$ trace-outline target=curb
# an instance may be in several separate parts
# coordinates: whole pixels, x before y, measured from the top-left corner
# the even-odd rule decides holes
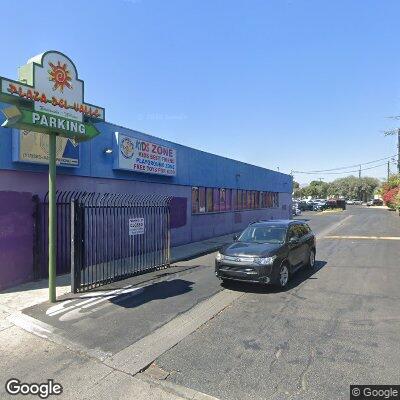
[[[206,250],[202,250],[195,253],[192,253],[189,255],[184,256],[176,257],[170,261],[171,264],[183,261],[187,261],[201,256],[209,254],[218,250],[226,244],[227,243],[223,243],[213,247]]]
[[[136,378],[151,384],[159,387],[165,391],[169,392],[182,398],[182,399],[195,400],[220,400],[217,398],[206,394],[187,387],[182,386],[177,384],[170,381],[162,380],[156,380],[148,376],[144,376],[146,375],[142,373],[135,376]]]

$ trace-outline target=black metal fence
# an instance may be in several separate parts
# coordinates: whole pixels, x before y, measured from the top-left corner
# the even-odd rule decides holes
[[[84,196],[72,201],[71,210],[71,237],[72,241],[71,250],[71,283],[73,292],[85,291],[97,286],[168,265],[170,257],[170,197],[151,195],[105,194],[88,193]]]
[[[71,286],[73,292],[85,291],[101,285],[168,265],[170,256],[170,207],[171,197],[155,195],[106,194],[71,191],[57,193],[57,274],[71,273]],[[36,279],[46,278],[48,274],[48,200],[46,195],[42,203],[36,198],[35,252],[34,273]]]
[[[85,196],[86,192],[70,191],[58,191],[56,194],[57,232],[56,274],[59,275],[69,273],[71,269],[71,237],[70,233],[71,221],[71,216],[70,212],[71,208],[71,200],[75,198],[78,199]],[[48,193],[41,202],[37,196],[33,197],[36,203],[35,220],[34,259],[34,279],[41,279],[48,278]]]

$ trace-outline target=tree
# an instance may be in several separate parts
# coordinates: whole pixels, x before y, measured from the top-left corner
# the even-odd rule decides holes
[[[325,182],[319,181],[311,181],[308,187],[308,195],[315,198],[326,198],[329,186],[329,184]]]
[[[379,187],[380,183],[378,179],[370,177],[366,177],[360,178],[353,176],[342,178],[337,179],[330,183],[328,194],[334,197],[338,197],[340,196],[349,199],[354,199],[361,200],[365,201],[369,199],[373,196],[375,189]]]
[[[294,181],[293,182],[293,194],[294,198],[296,198],[301,197],[301,193],[300,184],[298,182]]]
[[[349,199],[356,199],[365,201],[373,197],[374,191],[380,186],[380,182],[377,178],[366,177],[360,178],[353,176],[337,179],[332,182],[328,183],[320,181],[313,181],[306,187],[299,189],[295,192],[295,197],[306,197],[310,196],[314,198],[341,197]]]

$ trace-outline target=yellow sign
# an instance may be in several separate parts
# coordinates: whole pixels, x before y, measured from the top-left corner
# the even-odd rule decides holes
[[[49,136],[46,134],[24,130],[15,130],[14,133],[17,144],[17,150],[14,159],[14,161],[33,163],[48,164],[49,156]],[[62,137],[57,137],[56,142],[56,161],[58,166],[79,166],[79,145],[70,139]]]

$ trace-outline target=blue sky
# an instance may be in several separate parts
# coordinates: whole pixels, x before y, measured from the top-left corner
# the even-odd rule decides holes
[[[51,49],[63,51],[76,63],[81,80],[85,81],[85,100],[105,107],[108,121],[206,151],[288,173],[292,170],[317,170],[356,164],[382,158],[396,153],[395,137],[384,138],[382,130],[397,126],[395,122],[385,117],[400,114],[400,1],[345,1],[187,0],[118,0],[58,2],[43,0],[34,4],[30,1],[8,2],[2,13],[1,75],[16,79],[16,67],[23,64],[32,56]],[[319,174],[314,176],[295,174],[295,179],[303,183],[320,177],[328,181],[340,176]],[[385,177],[386,166],[368,171],[364,175]]]

